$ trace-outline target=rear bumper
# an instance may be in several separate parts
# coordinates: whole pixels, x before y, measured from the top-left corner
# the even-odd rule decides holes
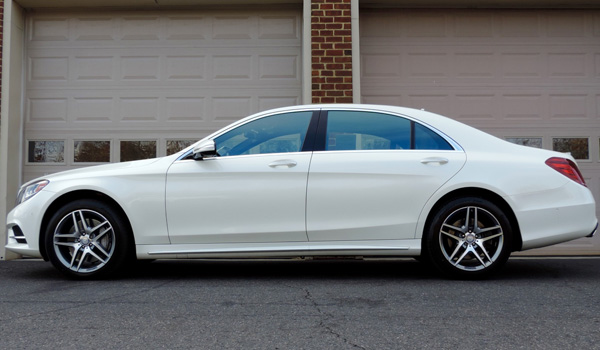
[[[525,194],[510,197],[514,211],[519,223],[522,239],[522,250],[539,248],[593,235],[598,227],[598,222],[594,199],[589,189],[569,180],[564,186],[551,190]]]

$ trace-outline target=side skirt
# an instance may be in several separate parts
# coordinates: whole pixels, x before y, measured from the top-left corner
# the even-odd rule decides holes
[[[419,256],[421,251],[421,240],[414,240],[352,241],[314,242],[252,243],[218,244],[190,244],[168,245],[136,245],[137,259],[182,259],[205,258],[285,258],[315,256],[335,256],[339,257],[350,256]]]

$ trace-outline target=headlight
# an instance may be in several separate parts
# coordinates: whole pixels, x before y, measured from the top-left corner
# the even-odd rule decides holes
[[[18,195],[16,204],[18,205],[28,200],[34,196],[50,183],[48,180],[43,180],[27,185],[21,188]]]

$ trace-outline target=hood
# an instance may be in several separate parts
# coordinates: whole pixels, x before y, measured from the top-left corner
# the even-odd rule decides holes
[[[120,174],[131,172],[135,172],[142,168],[146,167],[159,161],[165,158],[152,158],[154,159],[149,159],[117,163],[85,167],[78,169],[64,171],[37,178],[26,183],[25,185],[44,179],[52,181],[60,180],[64,180],[72,177],[77,178],[86,177],[86,175],[94,176],[103,175],[111,175],[119,173]]]

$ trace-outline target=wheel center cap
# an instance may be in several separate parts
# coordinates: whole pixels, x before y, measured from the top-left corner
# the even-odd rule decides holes
[[[465,241],[468,243],[472,243],[475,242],[476,238],[476,237],[473,233],[469,232],[470,233],[467,233],[465,237]]]
[[[90,243],[90,239],[86,236],[82,236],[80,239],[80,243],[83,245],[89,245]]]

